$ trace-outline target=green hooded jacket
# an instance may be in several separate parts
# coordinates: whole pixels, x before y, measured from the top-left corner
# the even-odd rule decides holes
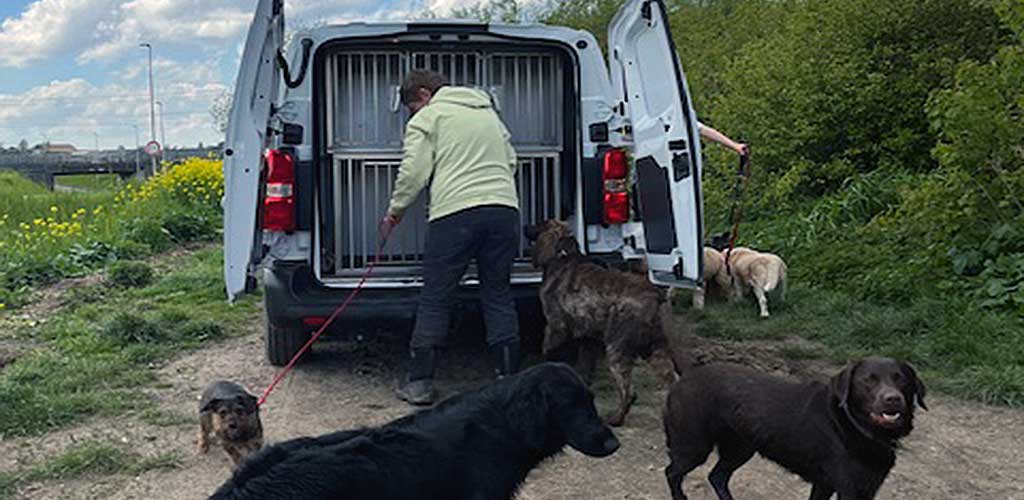
[[[519,208],[515,179],[517,166],[516,155],[510,143],[510,134],[493,108],[490,98],[485,92],[471,88],[446,86],[439,89],[427,104],[408,121],[403,141],[403,157],[387,214],[400,218],[425,186],[430,185],[430,202],[428,219],[432,221],[465,209],[486,205],[497,205]]]

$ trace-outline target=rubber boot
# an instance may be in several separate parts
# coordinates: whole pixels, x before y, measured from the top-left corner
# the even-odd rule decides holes
[[[434,395],[432,384],[434,373],[436,351],[431,348],[412,349],[410,368],[404,384],[397,390],[397,396],[408,403],[414,405],[429,405],[433,403]]]
[[[492,358],[495,371],[495,375],[498,380],[517,372],[520,364],[520,346],[518,341],[514,342],[510,342],[494,345],[489,348]]]

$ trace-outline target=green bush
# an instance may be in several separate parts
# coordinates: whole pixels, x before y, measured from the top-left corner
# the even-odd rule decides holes
[[[165,340],[167,336],[164,330],[157,324],[138,314],[126,312],[116,314],[101,330],[101,335],[116,342],[126,344],[153,343]]]
[[[123,222],[125,228],[125,235],[128,240],[145,245],[154,252],[162,252],[169,249],[173,246],[173,242],[170,232],[162,225],[162,221],[158,218],[142,217],[136,217]]]
[[[137,288],[146,286],[152,283],[154,278],[154,273],[152,267],[144,262],[134,261],[118,261],[111,265],[107,271],[107,279],[112,285],[128,288]]]
[[[177,212],[169,214],[161,219],[161,224],[171,238],[177,242],[184,242],[209,240],[213,238],[217,235],[217,225],[216,220],[201,213],[193,213]]]

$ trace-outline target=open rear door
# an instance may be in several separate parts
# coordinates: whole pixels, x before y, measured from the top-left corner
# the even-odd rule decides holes
[[[281,72],[275,61],[277,52],[283,46],[284,24],[283,0],[259,0],[247,37],[235,86],[224,151],[225,158],[223,167],[225,187],[224,204],[224,267],[226,291],[231,301],[246,290],[260,257],[258,244],[259,188],[264,149],[268,146],[271,104],[276,101]]]
[[[624,143],[632,142],[632,163],[636,182],[635,186],[643,230],[643,242],[651,279],[655,284],[694,288],[701,283],[703,273],[701,171],[698,123],[670,32],[664,2],[660,0],[628,0],[609,25],[609,66],[613,84],[620,100],[619,110],[631,130],[624,135]]]

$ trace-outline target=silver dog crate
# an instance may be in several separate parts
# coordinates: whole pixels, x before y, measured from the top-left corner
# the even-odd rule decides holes
[[[400,160],[391,158],[357,157],[336,157],[333,163],[333,192],[341,193],[333,207],[333,247],[324,250],[325,260],[338,276],[360,275],[378,250],[380,217],[386,210],[398,171]],[[520,222],[524,225],[558,217],[562,201],[559,186],[562,175],[559,156],[554,153],[520,157],[516,180],[520,203]],[[396,271],[418,265],[423,256],[427,228],[425,195],[421,195],[407,212],[384,248],[381,258],[384,267]],[[518,258],[527,258],[527,242],[521,241]]]
[[[488,92],[511,134],[518,157],[517,187],[520,200],[520,215],[522,225],[565,216],[569,201],[564,188],[570,186],[563,164],[565,77],[564,56],[550,48],[526,51],[497,47],[493,50],[421,51],[412,49],[343,51],[330,55],[326,62],[326,135],[331,159],[327,182],[331,194],[327,203],[322,203],[321,276],[342,278],[360,275],[377,251],[379,222],[387,207],[400,164],[402,136],[408,116],[399,99],[399,86],[407,71],[422,67],[443,73],[452,84],[478,87]],[[377,275],[418,274],[426,239],[426,193],[411,207],[385,247]],[[519,260],[527,259],[527,242],[521,243]]]
[[[564,86],[562,57],[556,52],[450,52],[373,51],[369,52],[340,52],[327,60],[327,128],[332,150],[396,150],[400,148],[407,115],[399,100],[400,83],[409,69],[426,68],[441,72],[452,84],[476,87],[486,91],[490,94],[512,136],[513,144],[520,147],[561,150],[563,120],[561,114]]]

